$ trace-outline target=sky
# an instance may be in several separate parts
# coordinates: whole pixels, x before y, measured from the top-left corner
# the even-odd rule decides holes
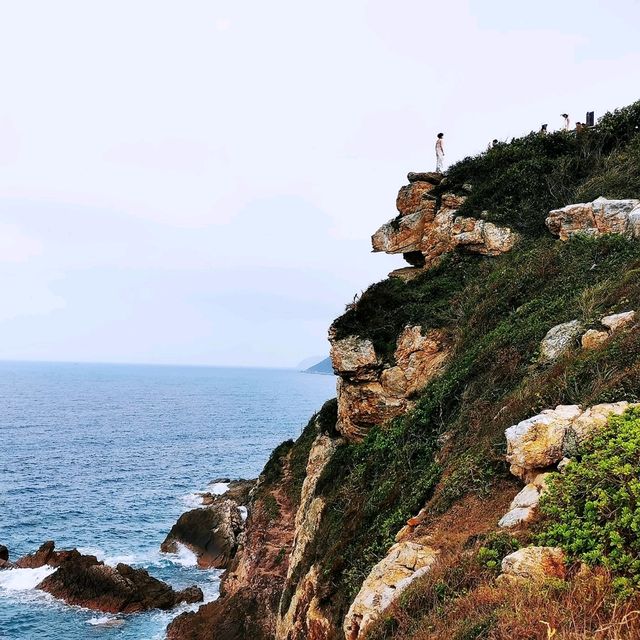
[[[597,115],[640,99],[640,4],[637,0],[512,2],[491,0],[324,0],[243,0],[0,0],[0,359],[292,367],[307,356],[328,354],[327,328],[353,296],[403,264],[402,257],[371,254],[370,235],[395,214],[395,196],[408,171],[433,170],[435,133],[444,131],[447,164],[485,149],[489,141],[525,134],[545,123],[556,130],[566,110],[575,122],[591,109]]]

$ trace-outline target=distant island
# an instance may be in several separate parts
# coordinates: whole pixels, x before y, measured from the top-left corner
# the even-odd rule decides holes
[[[330,375],[334,374],[333,368],[330,357],[326,357],[326,358],[307,368],[302,371],[305,373],[319,374]]]

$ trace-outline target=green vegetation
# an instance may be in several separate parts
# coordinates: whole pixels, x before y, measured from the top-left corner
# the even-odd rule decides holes
[[[640,588],[640,477],[638,471],[640,467],[640,409],[632,409],[622,416],[611,417],[607,427],[583,445],[580,458],[572,462],[565,471],[550,482],[548,492],[541,500],[541,512],[547,516],[545,531],[539,536],[539,543],[563,547],[571,559],[583,561],[590,565],[602,565],[621,578],[619,586]]]
[[[321,475],[317,489],[328,505],[316,536],[297,572],[302,576],[313,563],[321,568],[319,594],[321,602],[340,626],[349,605],[373,565],[383,557],[400,528],[426,504],[431,520],[448,511],[459,499],[471,495],[490,496],[493,487],[511,478],[504,460],[504,429],[546,408],[561,404],[590,404],[619,400],[640,401],[640,331],[621,332],[596,350],[586,351],[576,347],[552,364],[538,364],[539,343],[551,327],[576,318],[591,327],[605,314],[640,308],[640,243],[617,236],[595,238],[579,237],[563,244],[545,232],[544,220],[550,209],[584,197],[640,197],[640,102],[602,118],[598,127],[583,134],[531,135],[461,162],[450,169],[445,190],[460,192],[464,183],[473,185],[463,213],[475,216],[486,210],[488,219],[517,228],[524,236],[515,251],[490,259],[456,253],[409,283],[395,278],[370,286],[355,306],[333,323],[338,337],[356,335],[371,339],[377,351],[390,362],[399,333],[408,323],[445,330],[453,350],[445,371],[422,390],[412,411],[384,427],[373,428],[362,443],[342,444]],[[508,537],[486,540],[471,560],[464,554],[437,584],[430,577],[411,589],[411,597],[423,607],[408,608],[408,617],[431,615],[434,630],[440,628],[439,617],[459,606],[475,607],[466,625],[446,637],[509,637],[507,619],[501,612],[505,598],[517,605],[520,594],[496,589],[489,593],[491,601],[477,606],[473,590],[493,580],[499,560],[516,543]],[[546,607],[571,600],[556,588],[536,595]],[[336,416],[334,403],[322,408],[322,432],[331,434]],[[590,624],[607,619],[604,611],[594,606]],[[598,592],[585,587],[585,603],[597,598]],[[503,635],[488,635],[491,626],[507,629]],[[395,621],[380,637],[394,637]],[[283,596],[283,608],[287,609],[292,593]],[[532,622],[522,615],[522,629]],[[426,633],[414,637],[445,637]]]
[[[520,548],[520,543],[518,539],[505,532],[491,534],[483,541],[483,545],[478,549],[477,556],[477,561],[486,568],[494,570],[497,572],[500,568],[501,562],[504,557]]]
[[[640,175],[638,161],[640,154],[640,101],[606,115],[599,120],[597,127],[581,132],[557,132],[546,136],[535,133],[514,140],[508,144],[499,144],[487,152],[458,162],[447,171],[447,184],[440,189],[462,193],[464,183],[473,186],[468,198],[460,211],[466,215],[478,217],[481,212],[487,211],[487,219],[497,223],[509,225],[526,235],[540,236],[545,234],[544,220],[549,210],[574,202],[586,201],[601,196],[616,198],[640,197]]]

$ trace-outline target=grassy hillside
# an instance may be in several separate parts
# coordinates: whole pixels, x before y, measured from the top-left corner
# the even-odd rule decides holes
[[[553,325],[579,318],[588,327],[605,314],[640,308],[640,243],[619,237],[577,238],[565,244],[553,238],[543,227],[549,209],[602,195],[612,197],[640,197],[640,102],[602,118],[598,127],[582,134],[558,133],[544,137],[532,134],[456,164],[448,172],[445,190],[462,191],[463,185],[472,185],[463,213],[480,216],[517,228],[524,238],[513,252],[493,259],[457,254],[449,256],[440,266],[407,283],[393,278],[372,286],[353,309],[335,322],[338,337],[354,334],[372,339],[377,350],[391,359],[396,338],[406,323],[418,323],[427,328],[445,328],[452,337],[455,352],[445,372],[422,391],[414,411],[384,428],[375,428],[362,443],[343,445],[324,472],[319,485],[329,505],[310,561],[321,566],[324,601],[339,625],[369,569],[384,555],[398,531],[426,502],[434,522],[471,495],[489,497],[505,486],[516,488],[504,462],[505,428],[541,410],[562,403],[590,404],[619,400],[640,401],[640,336],[638,332],[622,333],[595,351],[584,351],[577,347],[553,364],[541,365],[536,360],[541,339]],[[488,619],[458,638],[521,636],[483,635],[499,617],[489,610]],[[395,637],[402,625],[396,620],[380,637]],[[468,572],[481,582],[494,571],[482,566],[478,572]],[[408,629],[420,616],[408,606]],[[396,636],[405,638],[446,637],[418,633]],[[459,595],[473,588],[469,583]]]

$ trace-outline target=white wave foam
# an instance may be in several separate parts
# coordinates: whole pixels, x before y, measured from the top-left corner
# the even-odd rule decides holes
[[[7,569],[0,572],[0,589],[8,591],[27,591],[33,589],[49,575],[56,571],[56,568],[46,565],[42,567],[33,569],[26,568],[16,569]]]
[[[226,493],[229,489],[229,483],[217,482],[210,485],[211,494],[212,493],[215,495],[222,495]]]
[[[174,553],[164,553],[163,555],[176,565],[184,567],[197,567],[197,558],[196,554],[183,544],[177,541],[176,543],[178,551]]]
[[[246,521],[248,516],[248,510],[246,506],[239,506],[238,509],[241,515],[243,521]]]
[[[182,497],[182,501],[187,507],[191,509],[198,508],[202,506],[203,502],[202,494],[198,493],[190,493]]]
[[[104,615],[105,616],[93,617],[87,620],[87,624],[92,626],[115,627],[120,626],[124,624],[124,620],[120,618],[114,616]]]

